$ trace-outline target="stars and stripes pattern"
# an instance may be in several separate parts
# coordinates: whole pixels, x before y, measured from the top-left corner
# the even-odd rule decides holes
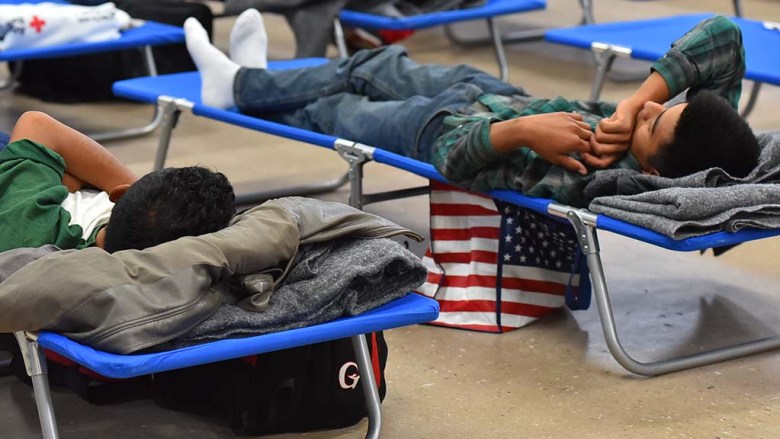
[[[502,332],[521,327],[563,306],[567,287],[571,283],[574,292],[579,282],[579,274],[572,275],[577,246],[574,233],[569,225],[525,209],[432,181],[431,192],[431,245],[423,260],[429,270],[428,281],[418,289],[420,293],[438,300],[440,304],[440,317],[433,324],[490,332]]]

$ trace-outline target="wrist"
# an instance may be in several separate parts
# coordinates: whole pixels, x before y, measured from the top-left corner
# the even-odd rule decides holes
[[[525,117],[521,117],[504,121],[492,123],[490,127],[490,140],[494,150],[498,153],[503,154],[511,152],[521,146],[530,146],[529,128]]]
[[[628,100],[632,103],[640,108],[644,105],[645,102],[650,101],[661,104],[665,103],[670,98],[669,93],[669,88],[663,76],[654,70],[637,90]]]

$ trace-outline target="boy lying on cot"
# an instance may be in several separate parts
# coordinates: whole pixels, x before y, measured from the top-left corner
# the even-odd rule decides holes
[[[280,71],[266,70],[267,39],[260,13],[249,9],[238,18],[230,38],[230,58],[211,45],[204,29],[194,18],[184,24],[187,47],[201,75],[203,104],[221,108],[237,107],[239,111],[292,126],[342,137],[431,163],[450,181],[475,190],[510,189],[576,206],[586,206],[583,190],[597,168],[626,168],[674,178],[712,167],[721,167],[733,176],[743,177],[757,164],[759,145],[747,123],[736,113],[746,64],[740,28],[722,15],[705,20],[673,44],[669,52],[652,66],[651,74],[635,93],[618,104],[530,97],[525,91],[468,66],[419,65],[407,57],[403,47],[393,46],[359,52],[347,59],[335,60],[320,66]],[[662,104],[688,89],[688,102],[666,107]]]
[[[224,228],[235,213],[233,188],[224,175],[200,167],[168,168],[148,174],[140,179],[114,156],[92,139],[40,112],[26,112],[18,120],[11,134],[10,143],[0,150],[0,251],[53,244],[61,249],[82,248],[95,245],[111,252],[127,249],[141,249],[184,236],[205,234]],[[103,192],[82,189],[93,187]]]

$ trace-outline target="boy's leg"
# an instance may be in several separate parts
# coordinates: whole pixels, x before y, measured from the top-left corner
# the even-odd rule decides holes
[[[211,44],[207,32],[193,16],[184,21],[185,40],[186,46],[200,74],[201,80],[201,100],[206,105],[221,108],[229,108],[235,105],[233,98],[233,87],[235,76],[240,66],[231,60],[223,53]]]
[[[229,56],[232,61],[243,67],[258,68],[267,68],[267,45],[268,39],[261,13],[255,9],[247,9],[238,16],[231,31],[229,40],[230,48]]]
[[[347,93],[364,96],[377,101],[406,99],[415,96],[435,97],[456,84],[471,84],[480,88],[486,93],[507,95],[524,93],[522,91],[492,76],[465,65],[451,67],[438,65],[420,65],[409,58],[401,46],[389,46],[372,50],[362,51],[345,60],[335,60],[320,66],[282,71],[242,68],[235,77],[234,100],[240,111],[250,113],[267,113],[292,110],[301,108],[321,98],[341,93]]]
[[[373,101],[365,96],[343,93],[319,99],[303,108],[293,111],[264,115],[272,120],[305,129],[329,134],[348,140],[355,141],[425,161],[429,160],[429,151],[437,135],[441,120],[446,115],[473,102],[482,92],[480,88],[471,84],[458,84],[433,97],[415,96],[408,99],[393,101]]]
[[[108,192],[117,187],[134,183],[139,178],[112,154],[98,143],[85,135],[65,125],[42,112],[28,111],[19,118],[11,134],[10,141],[26,139],[39,143],[56,152],[63,157],[66,166],[63,184],[67,186],[70,191],[78,190],[86,183],[99,189]]]

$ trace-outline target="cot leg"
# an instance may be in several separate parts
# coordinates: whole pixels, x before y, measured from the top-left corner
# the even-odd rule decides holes
[[[591,0],[580,0],[581,10],[582,8],[582,13],[581,24],[586,25],[595,23],[595,19],[593,9],[593,4]]]
[[[161,123],[161,129],[153,167],[153,171],[159,170],[163,168],[165,164],[173,130],[177,123],[181,113],[181,110],[174,99],[163,96],[158,99],[158,103],[156,107],[156,113],[160,113]]]
[[[365,335],[357,335],[351,337],[361,377],[361,385],[367,406],[369,422],[368,430],[365,437],[373,439],[379,438],[382,424],[382,417],[380,400],[371,362],[370,355]]]
[[[93,139],[100,142],[135,137],[148,134],[155,130],[159,126],[162,121],[162,117],[156,106],[153,115],[149,123],[140,127],[119,130],[101,133],[89,134]],[[149,76],[157,76],[157,71],[151,46],[144,46],[142,50],[144,55],[144,62]]]
[[[15,335],[20,347],[28,376],[31,376],[39,418],[44,439],[56,439],[59,437],[56,423],[55,415],[51,398],[47,375],[46,361],[43,352],[38,343],[30,339],[22,332],[16,332]]]
[[[602,328],[608,348],[618,363],[629,371],[639,375],[654,376],[714,363],[766,351],[780,347],[780,337],[770,337],[681,357],[644,363],[636,360],[628,354],[622,346],[618,336],[602,264],[595,226],[597,216],[589,212],[568,208],[566,215],[571,224],[575,228],[582,251],[586,255],[589,269],[591,274],[591,282],[601,320]]]
[[[758,82],[753,82],[753,86],[750,94],[749,99],[745,107],[741,112],[741,116],[746,119],[752,111],[756,103],[759,92],[761,88],[762,83]]]
[[[362,209],[364,205],[363,186],[362,188],[363,176],[363,166],[372,159],[373,148],[342,139],[338,139],[335,144],[334,147],[342,158],[347,162],[349,167],[348,174],[348,179],[350,186],[350,193],[348,203],[349,205],[358,209]]]
[[[497,24],[493,18],[487,18],[486,21],[490,37],[490,40],[493,44],[497,62],[499,69],[499,78],[504,81],[509,82],[509,73],[503,43],[505,41],[510,41],[509,39],[503,37],[498,28]],[[472,41],[467,41],[459,38],[455,33],[451,24],[444,25],[445,34],[450,41],[460,46],[464,47],[481,46],[488,40],[480,39]],[[516,33],[512,38],[511,42],[515,42],[537,40],[543,38],[543,31],[537,30]]]
[[[10,63],[7,63],[11,75],[0,83],[0,90],[7,89],[11,88],[17,84],[18,79],[22,73],[23,65],[23,61],[19,61],[15,63],[15,68],[11,67]]]
[[[500,79],[506,82],[509,82],[509,72],[502,40],[501,34],[495,21],[493,18],[488,18],[487,21],[488,26],[493,43],[500,74]]]
[[[430,191],[429,185],[369,194],[364,194],[362,185],[363,179],[363,166],[373,159],[374,148],[361,144],[342,139],[338,139],[334,144],[334,148],[339,154],[349,164],[349,170],[347,176],[350,183],[350,190],[349,205],[356,208],[361,209],[367,204],[421,195],[427,195]]]
[[[589,99],[591,100],[595,100],[599,99],[603,89],[606,77],[612,66],[617,55],[611,50],[607,49],[598,56],[597,57],[597,69],[596,74]]]
[[[734,10],[735,10],[735,14],[738,18],[743,16],[743,11],[742,7],[741,0],[733,0]]]
[[[338,17],[335,17],[333,26],[334,32],[334,41],[337,47],[339,54],[339,58],[347,58],[349,54],[348,53],[343,27]]]

